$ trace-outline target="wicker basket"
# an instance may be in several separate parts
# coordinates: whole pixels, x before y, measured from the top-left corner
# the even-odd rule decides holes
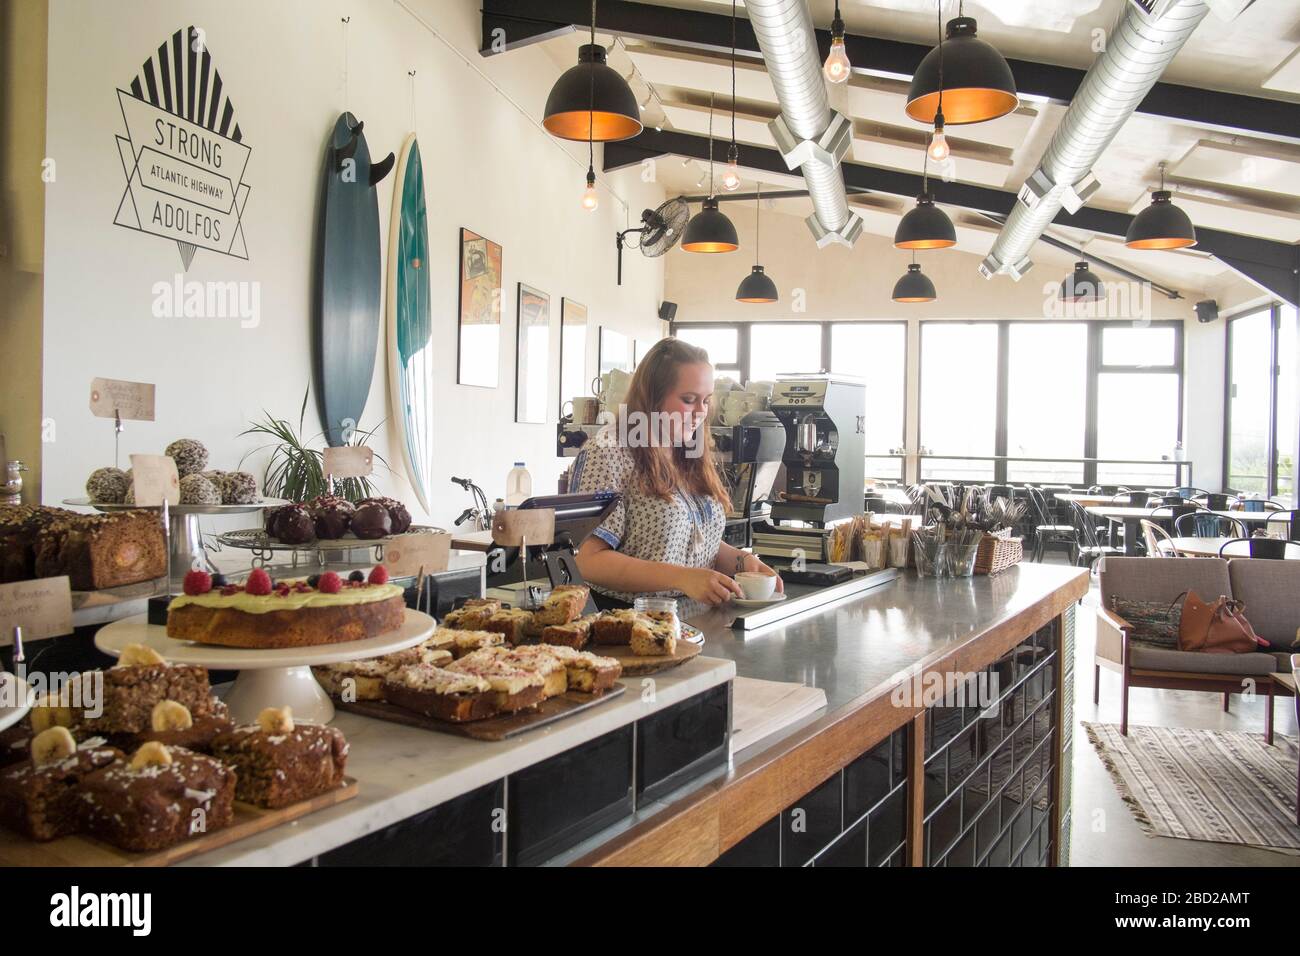
[[[1019,563],[1023,557],[1023,542],[1021,538],[1012,538],[1010,528],[998,532],[985,534],[979,544],[974,571],[978,575],[996,574]]]

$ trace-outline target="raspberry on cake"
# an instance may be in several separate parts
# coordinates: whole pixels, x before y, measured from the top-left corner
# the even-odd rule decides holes
[[[142,744],[130,759],[119,759],[82,779],[76,804],[86,831],[122,849],[134,851],[158,850],[227,826],[232,820],[236,786],[235,772],[216,758],[153,741]]]
[[[77,744],[66,727],[51,727],[33,737],[30,744],[30,758],[0,772],[0,822],[34,840],[46,841],[74,833],[78,828],[77,787],[88,774],[110,764],[122,756],[119,750],[106,746],[103,738],[95,737]]]
[[[213,743],[213,755],[234,769],[237,781],[235,794],[239,800],[268,808],[278,808],[302,801],[335,788],[343,782],[348,746],[344,734],[335,727],[295,723],[289,708],[266,708],[259,716],[257,724],[238,727],[217,737]]]
[[[169,605],[167,631],[169,637],[209,644],[248,648],[276,648],[314,646],[369,638],[400,628],[405,618],[404,589],[394,584],[350,583],[346,586],[333,571],[321,574],[314,589],[306,581],[280,582],[277,588],[263,569],[257,568],[249,576],[244,586],[229,586],[218,591],[177,596]]]

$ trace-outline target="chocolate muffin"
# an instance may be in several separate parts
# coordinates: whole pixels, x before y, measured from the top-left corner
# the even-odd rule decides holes
[[[288,544],[304,544],[316,538],[315,524],[306,507],[302,505],[289,505],[281,509],[276,517],[274,535],[282,542]]]
[[[412,521],[411,515],[405,505],[398,500],[387,496],[367,498],[358,503],[358,507],[365,504],[379,504],[387,510],[390,516],[391,526],[390,534],[402,534],[410,528]]]
[[[374,501],[357,506],[351,522],[351,529],[358,539],[377,539],[391,534],[393,525],[388,509]]]
[[[308,504],[307,508],[314,521],[316,537],[324,539],[337,539],[343,537],[349,529],[355,510],[353,504],[345,499],[332,495],[321,495]]]

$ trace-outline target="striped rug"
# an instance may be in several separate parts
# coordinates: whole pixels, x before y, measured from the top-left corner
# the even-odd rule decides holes
[[[1300,850],[1300,828],[1295,821],[1298,752],[1295,738],[1275,734],[1275,746],[1267,746],[1261,734],[1130,725],[1128,738],[1121,735],[1117,725],[1083,722],[1090,740],[1114,781],[1123,799],[1147,834],[1193,840],[1232,843],[1287,850]]]

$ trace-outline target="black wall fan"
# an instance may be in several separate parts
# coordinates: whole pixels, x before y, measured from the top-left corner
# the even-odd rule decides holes
[[[658,257],[670,250],[680,240],[690,216],[689,206],[682,198],[675,198],[666,201],[654,210],[644,209],[641,216],[642,226],[618,232],[616,239],[618,254],[618,285],[621,286],[622,266],[622,255],[626,236],[636,232],[640,237],[637,246],[645,257]]]

